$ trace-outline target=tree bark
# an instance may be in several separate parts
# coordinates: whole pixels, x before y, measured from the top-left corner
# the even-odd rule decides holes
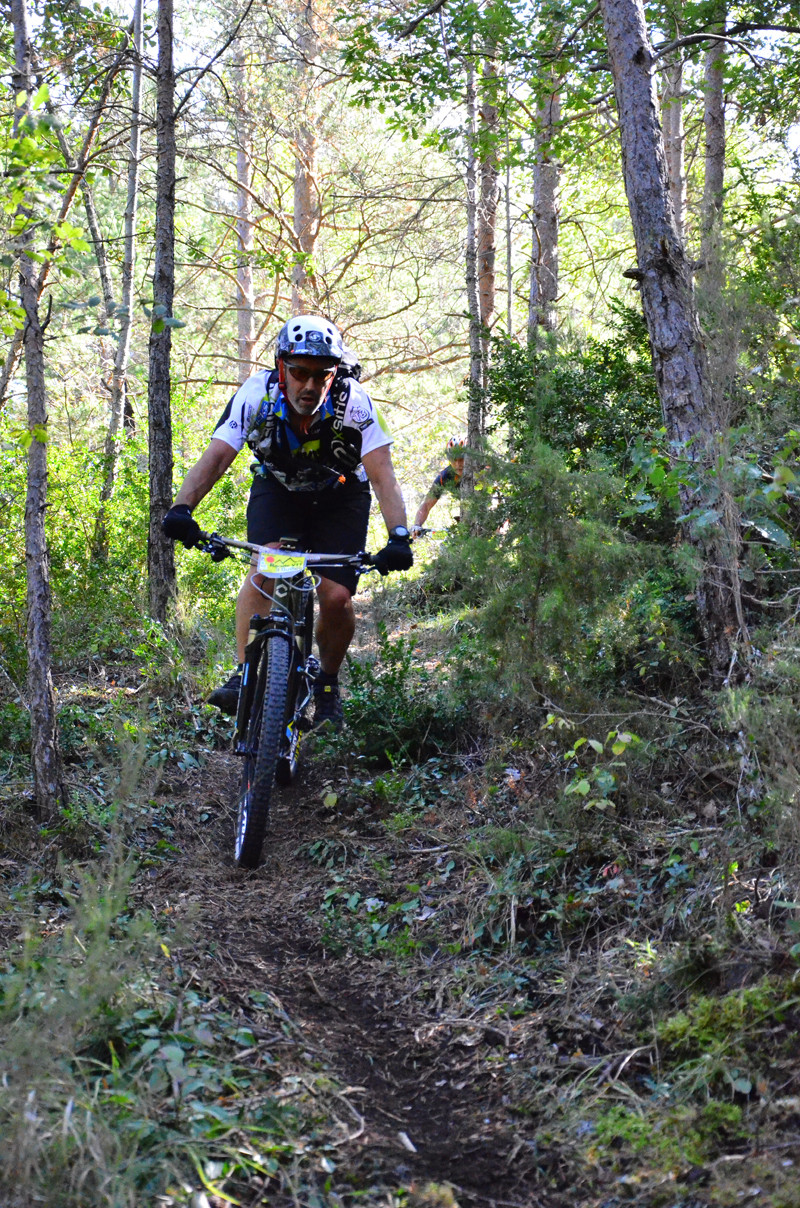
[[[33,249],[33,226],[23,230],[18,242],[20,298],[25,315],[23,338],[27,390],[28,462],[25,519],[25,544],[27,579],[27,691],[31,730],[31,760],[37,813],[41,819],[51,820],[66,800],[58,738],[57,703],[52,679],[51,632],[52,605],[45,520],[47,503],[48,476],[46,430],[48,420],[44,360],[44,332],[39,313],[39,283],[31,253]],[[25,99],[15,112],[14,133],[18,135],[22,123],[29,115],[29,101],[32,90],[32,48],[25,0],[12,0],[15,52],[15,64],[12,82],[15,98],[24,94]]]
[[[688,465],[680,497],[686,515],[713,511],[713,475],[719,472],[722,450],[716,438],[705,351],[701,341],[686,251],[675,227],[653,78],[655,59],[649,40],[641,0],[601,0],[620,123],[623,172],[637,250],[638,276],[663,414],[671,447]],[[703,573],[697,592],[697,605],[711,671],[718,680],[725,676],[734,662],[737,640],[747,638],[742,612],[738,566],[740,543],[738,526],[726,507],[716,523],[700,525],[694,520],[687,521],[688,534],[703,559]]]
[[[470,58],[467,70],[466,106],[467,112],[466,144],[467,150],[466,192],[467,210],[466,263],[466,285],[469,314],[469,335],[470,361],[467,430],[467,450],[461,487],[462,496],[468,496],[474,491],[476,463],[475,455],[469,451],[479,448],[483,430],[483,364],[482,331],[478,283],[477,221],[478,199],[478,173],[476,152],[477,124],[477,102],[474,65]]]
[[[725,44],[721,39],[713,42],[706,54],[704,76],[704,132],[705,136],[704,185],[701,213],[701,259],[704,269],[702,281],[706,304],[713,310],[718,310],[720,296],[724,283],[724,268],[721,244],[721,232],[723,207],[726,140],[724,89]],[[724,10],[720,27],[724,26]]]
[[[238,376],[241,384],[255,371],[254,354],[256,337],[255,324],[255,300],[252,258],[254,238],[253,208],[251,191],[253,172],[253,123],[247,91],[247,74],[244,47],[239,44],[240,60],[235,67],[236,102],[237,191],[237,280]]]
[[[506,325],[508,338],[512,338],[513,334],[513,258],[511,204],[511,165],[508,126],[506,123],[505,138],[506,161],[505,182],[505,241],[506,263],[506,287],[507,291],[506,308]]]
[[[554,91],[539,109],[536,136],[536,156],[533,181],[533,242],[530,283],[527,334],[528,347],[534,349],[540,330],[553,331],[556,325],[555,306],[558,296],[559,252],[559,207],[558,203],[559,163],[550,155],[550,146],[555,129],[560,121],[560,96]]]
[[[301,16],[298,36],[297,89],[299,118],[295,132],[295,158],[293,226],[298,248],[305,258],[294,265],[292,273],[292,302],[293,314],[316,309],[316,291],[313,272],[308,270],[315,248],[320,226],[320,208],[316,177],[317,136],[315,126],[314,67],[319,51],[319,38],[313,22],[314,12],[311,0],[307,0]]]
[[[157,113],[156,117],[157,149],[155,244],[153,285],[153,316],[149,347],[148,411],[149,419],[149,481],[150,497],[148,551],[149,603],[150,616],[163,623],[167,619],[174,597],[176,584],[173,543],[164,537],[161,526],[163,518],[171,503],[173,488],[170,355],[171,351],[171,327],[164,320],[172,317],[174,286],[174,228],[176,153],[175,118],[174,114],[173,13],[172,0],[159,0],[158,15]]]
[[[127,179],[126,205],[124,215],[124,244],[121,285],[121,303],[117,313],[119,324],[117,346],[113,365],[108,427],[104,447],[104,475],[93,541],[93,557],[103,558],[107,553],[107,510],[114,493],[119,467],[120,441],[126,397],[133,313],[133,292],[136,257],[136,223],[139,189],[142,69],[143,0],[134,0],[133,31],[133,66],[131,84],[131,116]]]
[[[683,117],[683,64],[678,54],[673,61],[668,63],[664,71],[664,86],[662,98],[662,125],[670,195],[673,207],[676,229],[680,237],[684,239],[687,196],[687,185],[684,154],[685,144]]]
[[[113,313],[114,309],[113,287],[102,233],[91,187],[84,181],[82,185],[82,191],[87,224],[94,249],[101,285],[101,290],[104,304],[103,319],[107,321]]]
[[[488,46],[481,78],[481,92],[479,114],[481,141],[487,149],[480,163],[480,198],[477,217],[476,248],[477,260],[479,311],[482,330],[482,387],[486,390],[490,350],[490,329],[495,308],[496,276],[495,271],[496,249],[496,226],[499,195],[499,175],[497,146],[498,128],[496,47]]]

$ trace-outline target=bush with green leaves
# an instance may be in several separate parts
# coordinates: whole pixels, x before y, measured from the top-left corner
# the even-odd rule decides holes
[[[571,683],[596,677],[596,643],[591,637],[594,626],[646,566],[645,548],[614,524],[611,503],[618,482],[606,472],[570,470],[560,452],[544,444],[533,442],[514,460],[491,454],[481,488],[469,502],[464,521],[442,547],[439,557],[419,583],[421,598],[447,593],[453,606],[462,609],[450,654],[459,687],[466,696],[529,695],[533,686],[568,689]]]
[[[618,301],[611,304],[615,327],[607,338],[579,342],[573,337],[532,351],[510,340],[495,341],[488,401],[494,430],[506,430],[510,455],[525,457],[531,441],[545,442],[562,452],[570,469],[585,464],[590,455],[599,455],[618,472],[627,469],[632,437],[659,429],[662,421],[646,328],[642,313]]]
[[[378,625],[378,656],[373,660],[362,663],[349,659],[349,693],[343,704],[348,724],[348,747],[355,752],[393,766],[408,762],[422,762],[436,755],[457,749],[469,732],[468,711],[453,702],[445,682],[419,664],[413,639],[402,637],[394,641],[389,638],[385,624]]]

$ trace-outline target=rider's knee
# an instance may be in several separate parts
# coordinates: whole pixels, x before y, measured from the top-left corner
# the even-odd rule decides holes
[[[345,612],[349,608],[352,597],[347,587],[331,581],[322,581],[318,589],[318,595],[320,610],[324,612],[337,613]]]

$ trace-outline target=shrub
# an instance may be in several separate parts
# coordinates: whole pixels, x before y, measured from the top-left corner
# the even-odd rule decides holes
[[[409,761],[421,762],[437,754],[456,748],[463,740],[467,727],[466,710],[453,704],[444,684],[436,685],[434,675],[419,665],[413,641],[407,638],[390,641],[385,624],[378,624],[379,651],[376,660],[364,663],[349,659],[349,694],[343,704],[349,725],[348,744],[352,750],[371,759],[386,759],[393,765]]]

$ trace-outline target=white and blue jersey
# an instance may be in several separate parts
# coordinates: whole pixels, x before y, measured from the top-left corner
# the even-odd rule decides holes
[[[252,376],[237,390],[224,411],[213,434],[238,451],[247,443],[259,462],[254,472],[273,476],[287,489],[295,491],[320,491],[337,483],[355,488],[367,480],[361,460],[364,455],[380,447],[391,445],[393,439],[385,422],[366,391],[353,377],[337,382],[319,410],[311,417],[307,432],[298,437],[290,426],[287,401],[280,390],[277,372],[264,370]]]

